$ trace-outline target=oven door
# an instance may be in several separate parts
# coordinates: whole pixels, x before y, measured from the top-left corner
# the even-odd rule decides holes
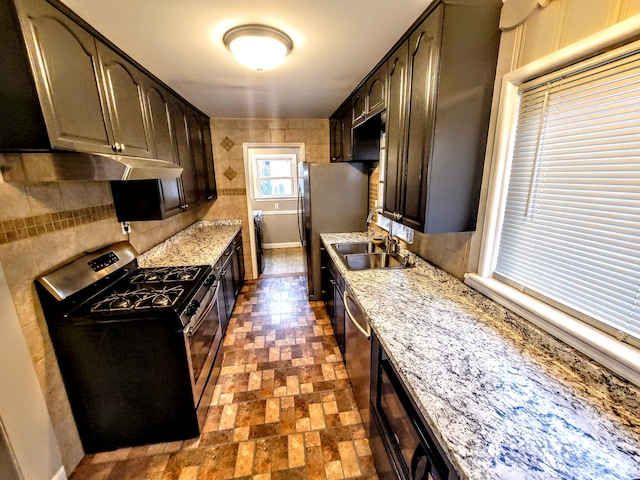
[[[197,409],[215,361],[222,338],[222,331],[218,303],[218,295],[219,283],[215,281],[208,289],[196,311],[184,329],[184,333],[192,382],[194,403]]]

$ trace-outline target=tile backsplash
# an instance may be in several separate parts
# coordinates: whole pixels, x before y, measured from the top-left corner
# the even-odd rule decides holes
[[[7,220],[0,222],[0,244],[8,243],[23,239],[35,237],[43,234],[75,227],[76,226],[87,224],[113,217],[115,220],[115,208],[113,204],[107,204],[70,210],[66,210],[21,218]]]

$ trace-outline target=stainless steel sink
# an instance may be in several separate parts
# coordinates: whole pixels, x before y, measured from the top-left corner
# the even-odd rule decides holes
[[[395,254],[388,254],[384,252],[374,252],[376,253],[349,254],[342,256],[347,267],[352,270],[378,269],[383,268],[403,268],[406,266],[403,262],[403,258],[399,255]]]
[[[339,255],[346,267],[350,270],[385,269],[407,268],[404,258],[397,254],[384,252],[382,248],[370,240],[365,242],[357,242],[337,243],[332,245],[334,249]]]
[[[373,243],[375,242],[369,241],[364,242],[357,242],[339,243],[333,244],[333,248],[341,255],[354,254],[359,254],[372,253],[377,250],[380,251],[382,250]]]

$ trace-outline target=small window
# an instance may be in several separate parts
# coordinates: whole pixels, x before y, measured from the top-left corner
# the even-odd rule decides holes
[[[297,194],[295,169],[296,165],[296,159],[295,155],[254,155],[255,178],[254,182],[255,194],[255,199],[266,199],[295,197]]]

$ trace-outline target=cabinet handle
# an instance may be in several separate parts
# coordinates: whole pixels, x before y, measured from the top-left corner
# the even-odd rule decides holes
[[[393,433],[394,438],[398,446],[400,446],[400,441],[398,436],[396,435],[398,434]]]
[[[416,42],[415,48],[413,53],[415,56],[415,54],[418,50],[421,42],[425,34],[424,30],[419,36]]]
[[[335,286],[337,285],[337,281],[333,279],[330,279],[329,281],[331,285]]]

